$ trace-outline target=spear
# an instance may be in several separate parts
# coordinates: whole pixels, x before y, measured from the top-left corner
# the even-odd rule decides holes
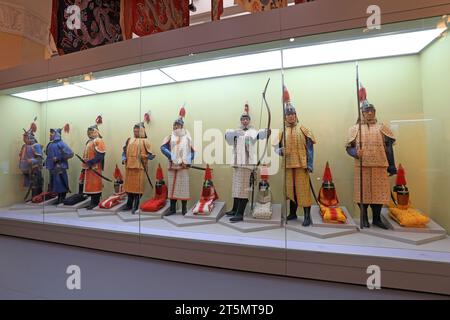
[[[363,145],[362,142],[362,135],[361,137],[362,129],[362,116],[360,106],[360,96],[359,92],[360,92],[359,70],[359,65],[357,61],[356,66],[356,73],[357,103],[358,120],[359,128],[359,150],[362,150]],[[359,156],[360,172],[360,228],[362,229],[364,228],[363,223],[363,182],[362,155]]]

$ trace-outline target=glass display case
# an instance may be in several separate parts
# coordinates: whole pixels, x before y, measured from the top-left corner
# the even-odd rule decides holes
[[[0,110],[3,136],[1,140],[0,217],[2,221],[23,221],[58,227],[126,235],[128,243],[153,244],[157,241],[184,240],[183,249],[210,244],[223,249],[191,259],[188,253],[164,252],[164,244],[148,255],[167,259],[237,268],[225,259],[229,247],[236,247],[235,260],[261,248],[267,251],[251,261],[243,261],[239,269],[329,279],[308,269],[307,253],[312,251],[354,255],[360,254],[402,259],[424,254],[437,263],[449,262],[450,242],[447,235],[450,227],[450,210],[442,203],[450,189],[449,162],[449,103],[450,37],[441,17],[385,24],[382,29],[368,32],[356,29],[275,41],[148,62],[107,70],[90,72],[46,82],[2,90],[0,97]],[[358,161],[361,135],[363,150],[380,161],[371,163]],[[131,249],[117,250],[139,254]],[[346,281],[360,283],[360,278]],[[368,113],[377,121],[366,118]]]

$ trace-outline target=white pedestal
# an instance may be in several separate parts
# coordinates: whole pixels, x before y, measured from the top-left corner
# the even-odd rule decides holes
[[[101,208],[97,206],[97,207],[92,210],[88,210],[84,208],[80,209],[77,210],[78,216],[81,218],[91,217],[108,216],[112,216],[116,215],[118,211],[122,209],[126,204],[126,200],[125,202],[119,204],[112,208],[108,209]]]
[[[378,227],[371,224],[370,228],[366,228],[360,229],[361,233],[385,239],[392,240],[415,245],[420,245],[443,239],[444,239],[448,236],[446,234],[442,234],[417,232],[405,232],[388,229],[389,230],[382,229]],[[355,222],[359,224],[359,221],[355,219]]]
[[[132,214],[131,211],[121,211],[117,212],[117,214],[120,218],[122,220],[126,222],[142,221],[149,220],[162,219],[163,215],[168,212],[170,207],[170,203],[168,201],[165,206],[163,208],[156,212],[146,212],[139,210],[136,214]]]
[[[38,203],[32,203],[31,201],[24,203],[16,204],[10,207],[9,210],[33,210],[37,209],[39,210],[43,210],[44,206],[50,206],[56,203],[57,201],[57,197],[52,199],[51,199],[44,201],[46,202]]]
[[[45,214],[52,214],[68,212],[75,212],[79,209],[85,208],[85,207],[89,206],[91,199],[89,196],[87,199],[78,203],[74,205],[68,205],[60,204],[56,206],[45,207],[44,210]]]
[[[402,232],[415,232],[419,233],[442,234],[447,234],[446,230],[443,228],[430,218],[429,222],[425,228],[411,227],[404,227],[399,224],[393,219],[389,216],[388,210],[387,208],[383,208],[382,215],[383,220],[387,226],[391,229],[395,231]]]
[[[355,223],[351,215],[348,211],[346,207],[341,207],[341,208],[347,217],[347,222],[345,223],[328,223],[324,222],[321,215],[319,206],[315,205],[311,207],[311,217],[313,224],[314,227],[323,227],[327,228],[344,229],[358,229],[358,227]]]
[[[239,222],[230,222],[231,217],[223,216],[218,222],[223,225],[239,231],[244,233],[260,231],[280,228],[282,224],[281,219],[281,204],[272,204],[272,219],[268,220],[260,219],[256,219],[251,216],[250,211],[250,204],[248,208],[246,208],[246,212],[244,215],[244,220]]]
[[[172,224],[178,227],[184,227],[200,225],[209,224],[213,224],[217,222],[216,218],[210,219],[206,219],[206,217],[194,216],[192,213],[192,207],[191,210],[190,208],[184,217],[181,213],[181,210],[177,210],[177,213],[173,215],[167,216],[163,216],[163,219]],[[219,202],[223,204],[223,205],[221,205],[220,211],[223,211],[224,208],[224,202]],[[217,216],[221,214],[221,212],[217,212]],[[188,214],[192,214],[189,216],[188,218]]]
[[[300,217],[296,220],[291,220],[286,222],[286,229],[322,239],[324,239],[342,236],[358,232],[357,228],[351,228],[353,229],[345,228],[333,228],[328,226],[324,227],[320,227],[315,225],[312,225],[305,227],[302,226],[303,221],[303,217]]]

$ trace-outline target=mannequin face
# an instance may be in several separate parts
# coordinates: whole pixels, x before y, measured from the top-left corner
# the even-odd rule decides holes
[[[173,131],[175,131],[183,128],[179,123],[175,123],[173,126]]]
[[[369,121],[371,121],[375,119],[376,112],[374,108],[368,108],[367,111],[366,111],[362,113],[363,115],[364,120]]]
[[[241,120],[241,125],[246,128],[247,127],[248,127],[250,123],[250,119],[247,117],[242,117]]]
[[[30,142],[27,135],[23,135],[23,142],[26,144],[30,144]]]
[[[133,130],[134,136],[135,138],[139,138],[140,129],[138,128],[134,128]]]
[[[52,131],[50,133],[50,141],[53,141],[55,137],[56,132]]]
[[[98,137],[98,133],[94,130],[92,129],[88,129],[87,134],[90,139],[94,139]]]
[[[286,116],[286,120],[288,123],[289,124],[295,124],[297,121],[297,117],[295,113],[291,113],[293,114],[287,114]]]

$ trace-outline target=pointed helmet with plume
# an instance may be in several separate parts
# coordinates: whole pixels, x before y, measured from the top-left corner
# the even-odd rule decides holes
[[[156,172],[156,187],[163,187],[161,186],[165,185],[164,176],[162,168],[160,164],[159,163]]]
[[[322,186],[325,189],[329,189],[327,190],[334,189],[335,189],[335,185],[334,185],[331,171],[328,161],[324,170]]]
[[[174,125],[178,124],[179,125],[182,127],[184,126],[184,119],[186,115],[186,110],[184,105],[180,108],[179,112],[179,116],[178,119],[174,121]]]
[[[114,172],[114,177],[116,181],[119,181],[117,182],[123,181],[123,177],[120,169],[116,163],[116,166]]]
[[[291,102],[291,101],[288,89],[287,88],[284,84],[283,86],[283,102],[285,113],[285,115],[296,114],[296,110],[294,106]]]
[[[365,112],[372,108],[375,109],[374,105],[369,102],[367,98],[367,91],[365,87],[364,87],[362,83],[360,83],[359,93],[359,97],[360,107],[362,112]]]
[[[249,118],[247,119],[251,120],[249,106],[248,102],[246,102],[244,106],[244,110],[240,118],[242,122],[243,117],[244,118]]]
[[[89,137],[93,137],[93,138],[98,136],[98,137],[102,138],[102,137],[99,131],[99,127],[102,123],[103,125],[103,119],[101,115],[98,115],[95,121],[95,124],[89,127],[88,128],[88,133]]]
[[[63,132],[68,134],[69,132],[70,134],[70,127],[69,123],[67,123],[62,127],[64,128],[54,128],[50,129],[50,133],[53,134],[53,138],[50,140],[55,141],[57,141],[62,139],[61,135],[62,133]]]
[[[409,191],[406,185],[407,183],[406,178],[405,171],[402,165],[400,163],[397,171],[396,184],[394,187],[393,191],[400,195],[405,195],[409,194]]]
[[[30,144],[38,143],[37,142],[37,138],[36,140],[35,134],[37,131],[37,124],[36,126],[37,117],[35,117],[28,130],[23,129],[24,131],[23,137],[24,136],[25,136]]]
[[[334,207],[339,205],[339,201],[337,195],[336,189],[333,180],[331,171],[328,161],[324,170],[322,186],[320,190],[318,200],[320,204],[329,207]]]
[[[213,186],[212,177],[212,170],[209,165],[210,164],[207,164],[204,176],[204,182],[203,187],[208,187]]]

